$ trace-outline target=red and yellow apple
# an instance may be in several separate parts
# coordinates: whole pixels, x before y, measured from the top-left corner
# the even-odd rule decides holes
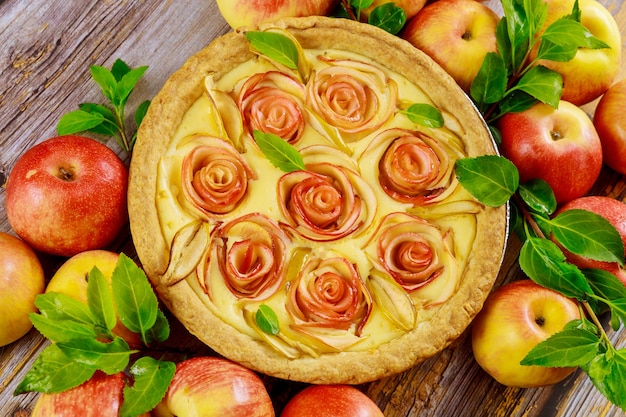
[[[373,0],[373,3],[368,7],[362,11],[361,20],[367,21],[370,14],[375,8],[384,4],[393,2],[397,6],[403,9],[406,15],[407,22],[408,21],[413,18],[426,4],[427,0]]]
[[[10,173],[6,185],[6,212],[9,222],[15,233],[37,251],[68,257],[86,250],[104,248],[114,240],[128,219],[126,203],[128,168],[110,148],[90,138],[69,135],[48,139],[27,150],[17,161]]]
[[[555,215],[558,215],[568,210],[575,209],[580,209],[589,211],[601,216],[614,226],[620,235],[626,248],[626,203],[607,196],[584,196],[568,202],[558,209]],[[626,285],[626,271],[620,267],[617,262],[603,262],[594,260],[581,256],[573,254],[568,251],[563,249],[568,261],[582,269],[591,268],[596,268],[605,270],[613,274],[622,282]],[[626,257],[626,249],[624,255]]]
[[[118,417],[123,398],[123,391],[125,384],[125,377],[123,373],[107,375],[97,370],[92,378],[79,386],[61,393],[41,394],[34,407],[31,417],[74,417],[78,416],[85,417]],[[148,412],[141,417],[149,417]]]
[[[89,274],[94,267],[97,267],[108,281],[110,283],[115,268],[119,258],[119,254],[114,252],[103,250],[90,250],[75,255],[66,260],[58,269],[49,281],[45,291],[61,293],[87,304],[88,300],[88,280]],[[132,346],[136,346],[140,344],[141,340],[139,335],[130,331],[118,320],[113,332],[117,335],[122,337]]]
[[[487,6],[474,0],[438,0],[427,5],[422,9],[406,24],[402,37],[423,51],[447,71],[465,91],[469,92],[471,84],[479,70],[487,52],[496,52],[496,29],[499,19],[496,13]]]
[[[37,311],[34,302],[37,295],[43,293],[45,286],[44,271],[36,254],[23,240],[4,232],[0,232],[0,346],[4,346],[17,340],[23,336],[33,327],[28,315]]]
[[[568,322],[581,318],[576,302],[554,291],[541,286],[528,279],[523,279],[503,285],[490,294],[481,310],[473,322],[471,330],[471,339],[474,357],[478,363],[486,372],[503,385],[524,388],[543,386],[557,383],[571,374],[575,368],[556,368],[520,365],[521,361],[532,348],[552,335],[562,330]]]
[[[268,417],[274,417],[273,405],[263,382],[256,373],[240,365],[225,359],[215,357],[203,356],[185,360],[177,364],[176,371],[164,399],[152,412],[154,417],[227,416]]]
[[[318,15],[324,16],[329,14],[338,2],[338,0],[257,0],[253,1],[245,0],[216,0],[217,4],[222,15],[231,28],[236,29],[243,27],[248,27],[252,28],[262,23],[268,22],[285,17],[300,17]]]
[[[280,417],[384,417],[384,415],[378,406],[365,394],[353,386],[347,385],[310,385],[299,392],[288,402],[281,413]]]
[[[588,103],[603,94],[613,82],[619,72],[622,46],[620,30],[613,16],[601,2],[594,0],[578,0],[581,16],[581,24],[587,28],[592,35],[604,42],[611,47],[601,49],[579,48],[574,58],[566,62],[539,60],[536,64],[545,66],[558,72],[562,75],[564,84],[562,99],[577,105]],[[548,12],[545,24],[538,34],[541,34],[552,23],[560,17],[571,14],[575,0],[547,0]],[[530,59],[536,58],[536,50],[531,54]]]
[[[566,101],[561,101],[556,109],[547,104],[539,103],[527,110],[517,113],[508,113],[501,118],[498,125],[502,136],[501,150],[503,155],[514,163],[519,170],[521,183],[539,178],[547,182],[552,188],[558,203],[563,203],[585,195],[595,183],[602,168],[602,147],[596,130],[590,118],[582,109]]]
[[[622,174],[626,174],[626,117],[624,117],[624,111],[626,108],[626,78],[614,84],[607,90],[599,101],[595,110],[593,121],[600,138],[603,150],[603,159],[605,164],[614,170]]]

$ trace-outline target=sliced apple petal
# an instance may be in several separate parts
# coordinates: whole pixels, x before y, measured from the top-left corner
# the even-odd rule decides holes
[[[378,306],[388,319],[401,329],[407,331],[414,329],[417,321],[417,312],[411,298],[403,288],[394,280],[389,275],[377,270],[372,270],[368,280],[367,285],[377,306]]]
[[[209,247],[210,237],[210,233],[208,223],[200,221],[195,221],[190,223],[178,231],[174,237],[171,245],[168,265],[166,270],[162,275],[160,280],[163,285],[170,286],[179,282],[192,273],[199,263]]]

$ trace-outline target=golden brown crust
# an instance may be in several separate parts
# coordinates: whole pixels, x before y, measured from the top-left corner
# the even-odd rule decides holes
[[[317,383],[362,383],[403,371],[444,349],[464,331],[481,307],[492,286],[498,272],[506,240],[506,208],[486,208],[477,215],[478,232],[465,275],[453,297],[440,307],[430,321],[420,323],[416,329],[372,351],[325,354],[319,358],[288,359],[262,343],[239,333],[209,311],[186,280],[169,287],[160,284],[160,275],[166,270],[168,259],[167,244],[159,232],[160,228],[155,201],[158,164],[182,118],[193,102],[202,94],[205,75],[213,73],[216,79],[252,56],[242,33],[229,33],[216,40],[191,58],[169,79],[153,101],[140,130],[130,167],[129,208],[131,231],[139,258],[163,301],[187,328],[217,352],[250,368],[280,378]],[[305,48],[323,48],[343,49],[369,57],[403,75],[428,93],[436,106],[446,114],[452,124],[455,118],[470,157],[494,152],[494,146],[483,121],[455,82],[435,63],[408,43],[371,26],[342,19],[312,17],[281,20],[275,24],[290,31]]]

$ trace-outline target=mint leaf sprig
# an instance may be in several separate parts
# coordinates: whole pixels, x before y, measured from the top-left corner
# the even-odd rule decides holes
[[[159,403],[165,394],[174,375],[176,365],[172,362],[158,360],[144,356],[132,362],[133,357],[141,351],[137,349],[131,349],[128,342],[114,332],[118,317],[123,326],[129,330],[140,335],[141,343],[146,346],[166,340],[169,336],[169,323],[159,308],[157,299],[145,274],[129,257],[121,253],[109,284],[101,271],[96,267],[88,274],[87,305],[64,294],[53,292],[37,295],[35,303],[40,313],[31,313],[30,318],[35,328],[52,343],[43,350],[14,392],[15,396],[27,392],[57,393],[71,389],[87,381],[99,370],[109,375],[127,371],[132,380],[124,390],[124,399],[120,415],[124,417],[134,417],[151,410]]]
[[[99,85],[104,96],[108,101],[107,105],[92,103],[83,103],[79,105],[79,109],[65,114],[60,119],[57,126],[57,134],[62,135],[68,135],[88,131],[96,134],[114,137],[122,149],[127,152],[131,152],[136,140],[137,130],[131,133],[128,130],[125,119],[126,105],[129,97],[139,80],[144,74],[148,67],[144,66],[132,69],[121,59],[117,59],[110,70],[102,66],[94,65],[89,68],[93,80]],[[139,104],[134,114],[134,121],[138,130],[151,101],[147,100]]]
[[[509,112],[519,112],[527,109],[538,102],[542,102],[557,107],[562,94],[563,81],[561,75],[557,72],[538,64],[543,60],[566,62],[574,58],[578,48],[609,48],[607,44],[595,37],[580,23],[581,13],[576,0],[571,14],[560,18],[548,26],[544,31],[540,32],[546,21],[548,5],[542,0],[517,1],[513,0],[502,0],[504,15],[499,22],[496,29],[497,52],[491,52],[487,54],[477,75],[470,88],[470,95],[489,124]]]

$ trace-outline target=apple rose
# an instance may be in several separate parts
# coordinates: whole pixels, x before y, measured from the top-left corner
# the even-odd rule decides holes
[[[332,257],[324,259],[313,257],[307,261],[295,281],[290,283],[287,302],[287,311],[293,316],[295,323],[294,328],[307,333],[311,332],[315,333],[314,329],[320,329],[349,330],[352,335],[359,336],[369,316],[372,307],[371,296],[366,288],[353,264],[343,257]]]
[[[299,140],[305,127],[305,121],[302,102],[305,91],[304,85],[289,75],[275,71],[256,74],[247,79],[243,85],[238,95],[238,106],[243,118],[244,125],[250,136],[256,130],[274,134],[293,144]]]
[[[215,270],[210,263],[210,259],[215,259],[224,283],[236,298],[244,298],[250,300],[263,300],[273,295],[283,282],[287,248],[290,238],[273,220],[261,214],[251,213],[219,226],[214,230],[210,248],[198,271],[199,282],[212,299],[211,286],[211,279],[215,277]]]
[[[393,128],[379,133],[373,140],[364,153],[364,157],[370,153],[379,153],[374,159],[378,161],[378,182],[387,195],[395,200],[417,206],[440,201],[453,192],[458,182],[453,172],[455,163],[461,155],[450,147],[421,131],[411,131]]]
[[[278,196],[282,212],[289,224],[293,227],[303,236],[309,239],[319,241],[326,241],[335,240],[346,236],[354,232],[364,224],[369,225],[376,209],[376,204],[368,184],[364,182],[356,172],[348,168],[328,163],[316,163],[307,165],[307,170],[294,171],[281,177],[278,184]]]
[[[388,274],[408,292],[413,292],[436,281],[441,281],[447,285],[442,285],[441,294],[436,294],[429,302],[437,302],[439,297],[446,298],[451,288],[455,287],[458,279],[458,264],[454,254],[451,232],[445,232],[439,227],[421,218],[397,211],[384,217],[368,245],[368,252],[380,269]]]
[[[219,138],[213,137],[202,137],[202,144],[194,148],[183,158],[181,176],[183,194],[187,201],[191,203],[192,207],[205,216],[210,218],[214,216],[231,212],[243,199],[246,195],[249,180],[256,179],[256,175],[232,145]]]
[[[347,59],[333,59],[321,56],[317,58],[329,64],[329,66],[313,73],[307,84],[306,103],[329,124],[345,134],[360,137],[377,129],[392,116],[396,109],[397,87],[396,83],[387,77],[383,71],[371,64]]]

